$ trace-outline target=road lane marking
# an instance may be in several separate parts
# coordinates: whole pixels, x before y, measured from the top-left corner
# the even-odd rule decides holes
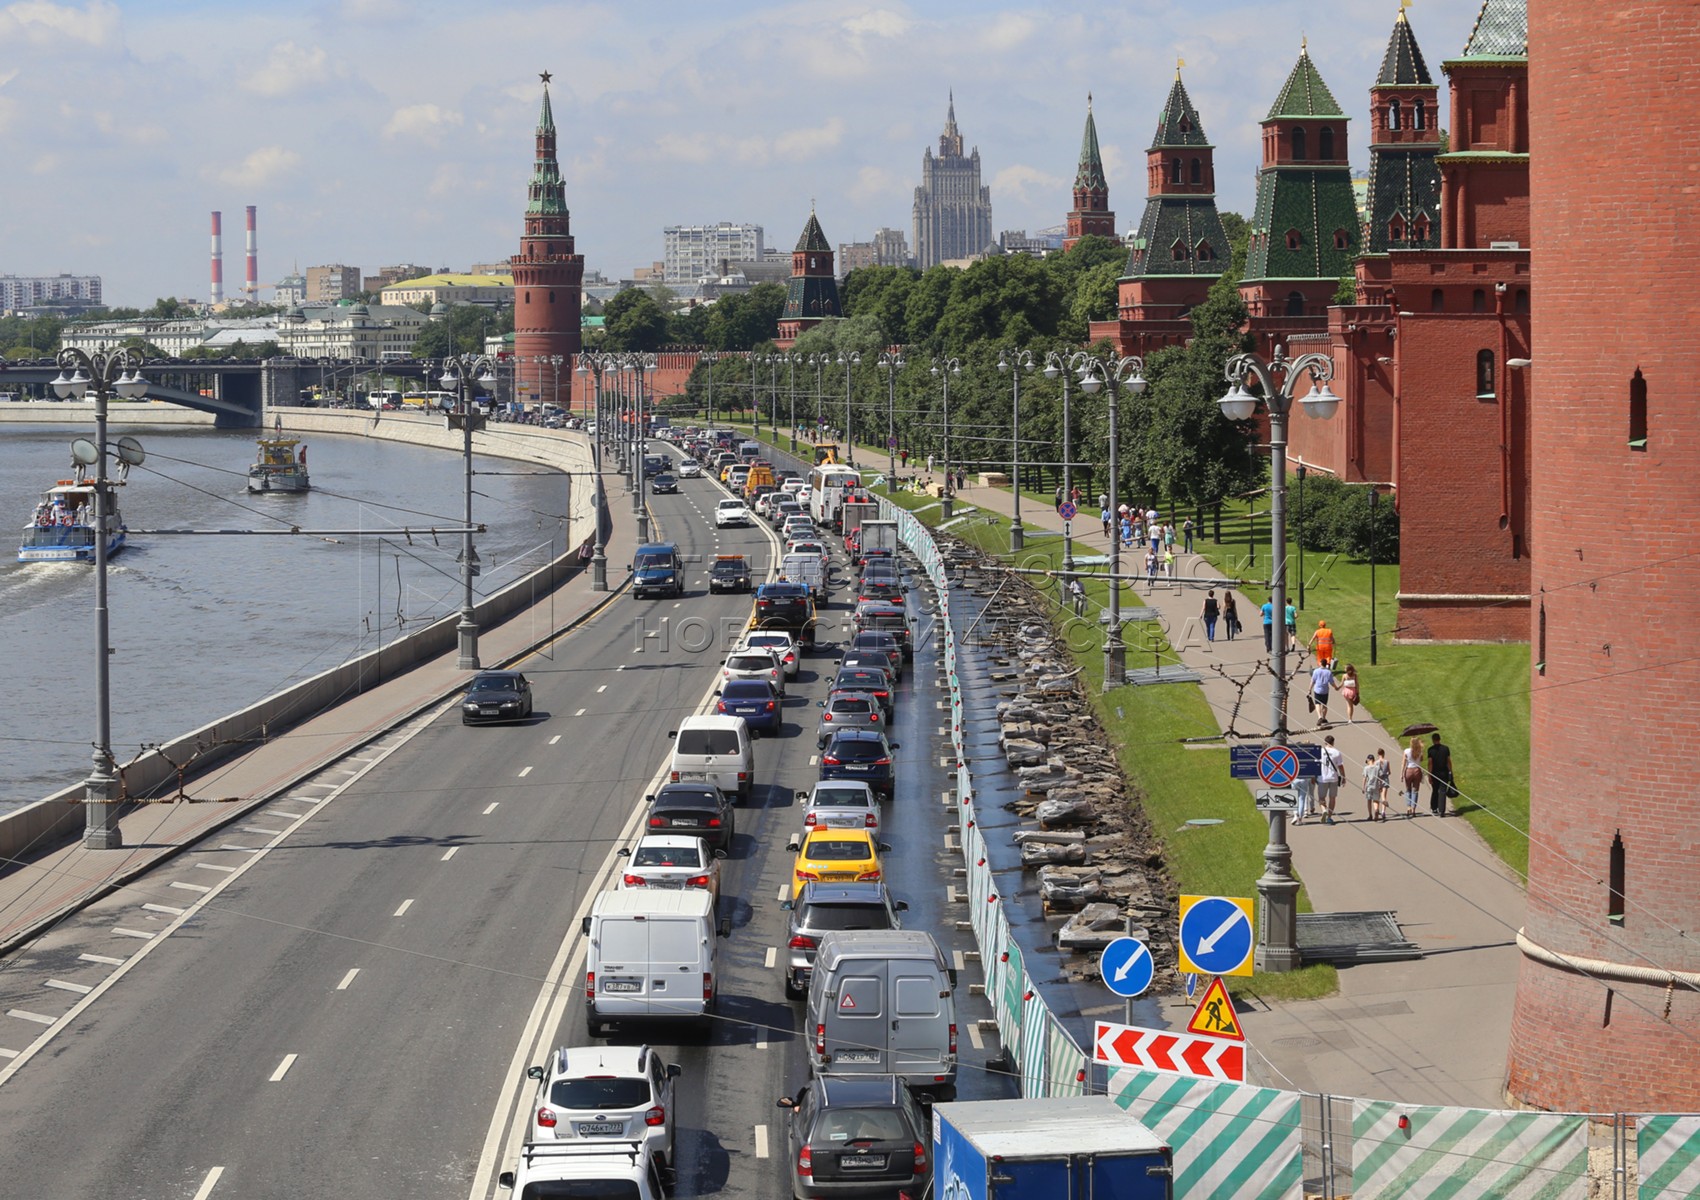
[[[111,931],[116,935],[123,936],[145,940],[153,940],[155,933],[128,929],[121,927],[116,927]]]
[[[782,903],[787,897],[787,893],[789,889],[788,885],[783,884],[779,886],[777,893],[777,900]]]
[[[199,869],[205,869],[225,873],[234,873],[238,868],[225,865],[204,863],[197,863],[193,865]]]
[[[597,689],[598,694],[602,693],[606,691],[608,684],[603,684],[605,685],[600,685]]]
[[[765,1159],[769,1157],[768,1132],[766,1125],[758,1125],[754,1127],[755,1143],[755,1156],[759,1159]]]
[[[970,1042],[974,1050],[979,1051],[984,1050],[984,1041],[976,1021],[970,1021],[967,1026],[967,1030]]]
[[[93,991],[92,986],[54,979],[49,979],[44,982],[45,987],[71,992],[81,995],[86,995]]]
[[[241,826],[239,831],[248,832],[275,837],[284,834],[287,830],[272,829],[254,826]]]
[[[146,911],[155,912],[169,915],[180,916],[185,913],[187,909],[151,903],[145,903],[140,907]]]
[[[11,1059],[18,1057],[19,1052],[4,1048],[0,1048],[0,1058]]]
[[[529,775],[533,769],[530,765],[520,770],[518,774],[518,778],[523,778]]]
[[[573,715],[577,717],[584,715],[587,710],[588,709],[580,707]]]
[[[773,946],[769,946],[766,951],[764,966],[769,969],[774,967],[776,962],[777,948]]]
[[[6,1012],[7,1016],[25,1020],[45,1025],[52,1025],[59,1019],[19,1009],[11,1009]]]
[[[811,755],[808,764],[811,767],[817,767],[819,764],[819,760],[820,756],[818,755]]]
[[[177,881],[173,881],[168,885],[174,889],[183,890],[195,892],[201,894],[209,893],[213,890],[210,886],[206,886]]]
[[[495,811],[499,805],[499,802],[491,802],[482,813],[481,815],[489,815]]]
[[[450,847],[442,856],[441,861],[447,861],[453,857],[457,852],[460,847]]]
[[[194,1195],[191,1200],[207,1200],[221,1177],[224,1169],[222,1166],[215,1166],[209,1170],[200,1187]]]
[[[360,972],[360,968],[351,968],[338,984],[335,990],[347,990],[350,985]]]
[[[123,964],[126,960],[115,957],[88,953],[81,953],[78,960],[116,966]]]
[[[298,1054],[292,1053],[285,1056],[269,1078],[268,1082],[277,1082],[282,1080],[287,1074],[297,1059]]]
[[[237,852],[250,853],[257,853],[256,848],[247,847],[229,843],[224,843],[218,849]]]
[[[556,745],[561,739],[562,735],[557,734],[549,739],[548,745]]]
[[[400,917],[404,915],[414,902],[414,898],[409,898],[400,905],[393,915],[395,917]]]

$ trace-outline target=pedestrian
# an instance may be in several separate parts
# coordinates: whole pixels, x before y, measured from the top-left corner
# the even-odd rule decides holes
[[[1064,488],[1059,484],[1055,490],[1055,495],[1054,508],[1059,511],[1064,501]]]
[[[1343,754],[1334,745],[1334,737],[1330,735],[1324,738],[1318,784],[1317,807],[1322,811],[1324,824],[1335,824],[1334,817],[1343,770]]]
[[[1189,515],[1182,523],[1183,551],[1190,554],[1193,550],[1193,541],[1195,528],[1193,520]]]
[[[1132,519],[1132,534],[1134,541],[1143,544],[1145,540],[1144,527],[1141,517],[1135,512]]]
[[[1207,641],[1214,643],[1217,625],[1220,615],[1220,606],[1213,589],[1209,589],[1203,603],[1201,615],[1205,626]]]
[[[1430,808],[1433,815],[1443,817],[1447,815],[1447,801],[1458,794],[1454,784],[1453,768],[1450,748],[1443,743],[1439,732],[1434,732],[1427,754],[1427,768],[1431,783]]]
[[[1148,578],[1148,585],[1154,586],[1156,579],[1158,567],[1158,559],[1155,551],[1146,551],[1146,570]]]
[[[1301,774],[1292,782],[1295,796],[1295,815],[1294,824],[1302,825],[1305,819],[1312,811],[1314,781],[1312,777]]]
[[[1326,665],[1318,664],[1311,673],[1310,692],[1307,699],[1310,709],[1318,714],[1318,728],[1328,726],[1327,709],[1330,689],[1335,681],[1332,672]]]
[[[1295,604],[1290,599],[1285,606],[1284,620],[1289,652],[1296,650],[1298,645],[1297,636],[1297,617]]]
[[[1361,770],[1361,785],[1365,799],[1366,809],[1365,821],[1376,821],[1376,799],[1379,783],[1379,770],[1374,753],[1367,754]]]
[[[1172,549],[1176,539],[1176,528],[1172,522],[1163,525],[1163,541],[1166,549]]]
[[[1124,516],[1121,521],[1120,532],[1121,540],[1124,548],[1131,548],[1133,541],[1133,529],[1131,523],[1128,518]]]
[[[1076,575],[1070,579],[1068,587],[1072,603],[1073,610],[1077,616],[1084,615],[1086,606],[1086,598],[1082,582]]]
[[[1273,617],[1273,610],[1272,601],[1266,600],[1261,607],[1262,624],[1266,651],[1272,653]]]
[[[1225,628],[1226,640],[1233,640],[1240,631],[1240,623],[1236,602],[1231,589],[1225,589],[1223,598],[1222,613]]]
[[[1328,627],[1326,620],[1319,620],[1317,627],[1307,644],[1308,647],[1314,649],[1318,662],[1333,667],[1334,649],[1334,633]]]
[[[1422,762],[1423,758],[1420,738],[1413,737],[1403,754],[1402,782],[1404,787],[1407,808],[1406,815],[1407,819],[1415,817],[1423,772]]]
[[[1159,513],[1155,508],[1147,510],[1146,514],[1148,523],[1153,524],[1157,523],[1159,518]]]
[[[1153,517],[1149,522],[1146,531],[1150,541],[1152,552],[1160,554],[1163,547],[1163,526]]]
[[[1176,557],[1172,544],[1164,548],[1162,560],[1166,577],[1172,581],[1176,578]]]
[[[935,468],[935,454],[929,453],[926,458],[926,467],[929,474],[933,472]]]
[[[1111,514],[1107,505],[1101,506],[1100,516],[1104,537],[1109,538],[1111,534]]]
[[[966,472],[959,468],[956,473],[957,490],[963,489],[966,485]]]
[[[1385,823],[1387,817],[1387,809],[1391,784],[1391,770],[1385,747],[1378,749],[1376,761],[1377,765],[1377,800],[1376,819]]]
[[[1359,700],[1360,691],[1355,666],[1349,663],[1344,667],[1337,684],[1339,692],[1346,705],[1347,724],[1353,723],[1355,708]]]
[[[907,469],[910,455],[909,449],[905,448],[900,451],[901,464],[903,469]]]
[[[1080,486],[1077,484],[1073,486],[1071,494],[1071,502],[1074,503],[1077,509],[1080,507],[1082,496]]]
[[[1107,492],[1101,491],[1099,497],[1099,504],[1101,509],[1109,509],[1109,498]]]

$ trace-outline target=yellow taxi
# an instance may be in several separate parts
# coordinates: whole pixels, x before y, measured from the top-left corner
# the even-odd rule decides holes
[[[875,841],[871,830],[848,828],[819,828],[808,831],[800,846],[793,868],[793,898],[798,896],[807,882],[876,882],[884,878],[878,852],[890,850],[889,845]]]

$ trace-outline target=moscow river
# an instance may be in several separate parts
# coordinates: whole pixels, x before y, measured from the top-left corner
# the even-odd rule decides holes
[[[109,580],[112,745],[115,757],[125,763],[144,745],[164,742],[460,609],[459,535],[404,537],[402,526],[459,526],[462,501],[462,459],[454,454],[390,442],[316,434],[305,441],[313,489],[309,494],[250,496],[245,471],[255,456],[254,431],[125,426],[112,431],[140,440],[148,457],[118,492],[130,544],[111,561]],[[87,776],[96,723],[94,575],[88,564],[18,564],[13,541],[0,561],[0,603],[6,616],[2,679],[11,717],[0,732],[0,812],[42,798]],[[566,530],[567,478],[528,463],[474,456],[474,520],[490,527],[475,543],[484,571],[474,584],[479,597],[497,590],[583,539],[589,528]],[[23,529],[43,488],[71,476],[69,443],[92,427],[0,426],[0,508],[14,531]],[[274,529],[365,530],[368,536],[148,536],[147,529]]]

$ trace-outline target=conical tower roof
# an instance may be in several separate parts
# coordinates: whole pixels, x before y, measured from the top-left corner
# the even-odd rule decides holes
[[[1433,83],[1419,47],[1402,8],[1396,20],[1377,80],[1377,86],[1425,86]]]
[[[825,236],[814,212],[812,210],[793,253],[830,253],[832,249]]]
[[[1103,167],[1098,139],[1089,94],[1088,99],[1088,111],[1086,119],[1074,187],[1078,190],[1107,190],[1107,181]]]
[[[1462,58],[1527,58],[1528,46],[1527,0],[1484,0]]]
[[[1308,45],[1303,45],[1298,60],[1265,120],[1288,118],[1343,117],[1344,113],[1321,77],[1308,53]]]
[[[536,134],[536,151],[533,174],[528,189],[527,215],[566,215],[568,211],[565,201],[563,180],[560,174],[556,152],[556,135],[548,89],[548,72],[543,73],[544,87],[540,114]]]
[[[1150,149],[1178,147],[1205,147],[1209,145],[1200,120],[1177,69],[1175,80],[1159,120],[1159,124]]]
[[[540,115],[538,123],[538,132],[546,131],[553,132],[555,128],[547,83],[545,83],[543,92]]]

